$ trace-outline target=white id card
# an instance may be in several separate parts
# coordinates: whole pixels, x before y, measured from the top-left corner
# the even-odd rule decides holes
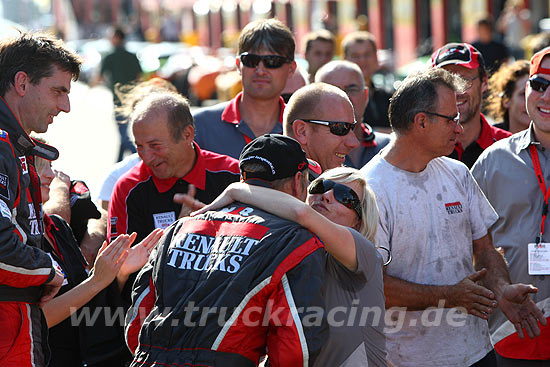
[[[534,243],[528,243],[528,275],[550,275],[550,243],[542,243],[538,245]]]

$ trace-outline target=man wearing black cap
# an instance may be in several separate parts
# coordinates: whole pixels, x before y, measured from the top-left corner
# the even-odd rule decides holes
[[[458,140],[454,150],[449,157],[463,161],[470,169],[483,150],[491,145],[496,141],[508,137],[511,133],[491,125],[487,121],[485,117],[481,112],[482,93],[488,88],[488,79],[483,57],[477,49],[468,43],[449,43],[432,53],[431,62],[432,67],[441,67],[466,79],[467,87],[465,91],[457,96],[457,106],[460,113],[460,122],[464,131],[458,136]]]
[[[323,317],[311,317],[313,311],[319,316],[323,309],[322,286],[324,279],[324,250],[319,240],[303,227],[248,205],[237,202],[217,212],[210,212],[191,218],[182,218],[166,229],[164,236],[139,274],[132,293],[132,306],[126,318],[126,340],[135,357],[132,366],[156,363],[166,365],[255,366],[266,353],[274,366],[310,366],[315,360],[326,334]],[[308,161],[298,142],[286,136],[272,134],[261,136],[245,146],[240,157],[240,168],[243,181],[251,184],[268,186],[305,200],[308,177]],[[308,320],[302,318],[302,314],[308,314]]]

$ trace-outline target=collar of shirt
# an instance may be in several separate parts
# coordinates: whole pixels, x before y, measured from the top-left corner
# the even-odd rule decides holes
[[[244,92],[240,92],[236,97],[231,100],[222,113],[221,119],[226,122],[237,125],[241,122],[241,115],[238,106]],[[279,122],[282,123],[283,121],[283,117],[285,104],[283,98],[279,96],[280,111]]]
[[[539,144],[534,135],[533,122],[531,122],[529,128],[514,134],[515,138],[519,142],[515,145],[511,145],[512,149],[513,149],[515,154],[519,154],[522,150],[527,149],[530,145],[535,144]]]
[[[165,179],[161,179],[155,176],[150,169],[150,168],[141,162],[146,170],[148,170],[158,191],[162,193],[169,191],[176,183],[180,179],[194,185],[198,190],[205,190],[206,172],[206,161],[198,144],[194,142],[194,146],[197,157],[197,159],[192,169],[185,176],[180,178],[176,177],[172,177]]]
[[[479,136],[475,143],[484,150],[490,146],[496,141],[509,136],[513,134],[498,128],[489,124],[484,115],[480,114],[481,131]],[[459,158],[461,156],[465,149],[458,141],[455,148],[459,154]]]

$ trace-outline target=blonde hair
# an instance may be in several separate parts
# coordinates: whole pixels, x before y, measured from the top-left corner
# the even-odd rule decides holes
[[[362,217],[358,231],[373,243],[375,238],[379,219],[379,213],[374,192],[367,183],[365,179],[357,169],[348,167],[337,167],[323,172],[314,182],[321,179],[328,179],[338,183],[345,184],[355,182],[359,183],[362,189],[362,193],[357,193],[358,195],[362,194],[361,207]]]

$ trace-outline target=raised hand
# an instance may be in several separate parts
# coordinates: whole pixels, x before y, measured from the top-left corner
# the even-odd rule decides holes
[[[135,235],[131,236],[125,234],[119,236],[109,244],[105,241],[99,251],[92,270],[91,280],[103,289],[114,280],[128,255],[128,248],[135,239]]]
[[[119,275],[126,278],[131,274],[141,269],[147,261],[151,252],[156,245],[163,234],[163,229],[155,229],[144,239],[136,245],[128,249],[128,256],[120,269]],[[137,234],[133,233],[134,239]]]
[[[535,286],[523,284],[511,284],[505,287],[499,303],[501,310],[514,326],[520,338],[524,338],[523,328],[529,337],[533,338],[540,335],[540,329],[537,323],[540,321],[542,325],[546,325],[547,321],[542,312],[535,304],[529,295],[538,291]]]
[[[195,200],[196,191],[196,187],[193,185],[189,185],[188,192],[185,194],[175,194],[173,200],[176,204],[181,204],[182,206],[178,219],[184,217],[189,216],[192,211],[202,208],[205,204],[196,199]]]

